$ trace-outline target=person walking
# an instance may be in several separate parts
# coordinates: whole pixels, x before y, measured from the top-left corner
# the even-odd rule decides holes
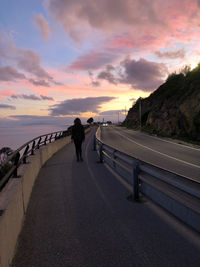
[[[78,118],[77,117],[74,121],[74,125],[72,127],[72,132],[71,139],[74,141],[76,153],[77,161],[83,161],[82,154],[82,142],[83,142],[85,138],[85,134],[83,125],[81,124],[81,120]]]

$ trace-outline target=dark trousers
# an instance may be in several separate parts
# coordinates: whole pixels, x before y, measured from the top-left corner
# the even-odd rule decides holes
[[[82,141],[74,140],[75,147],[76,151],[77,160],[82,159]]]

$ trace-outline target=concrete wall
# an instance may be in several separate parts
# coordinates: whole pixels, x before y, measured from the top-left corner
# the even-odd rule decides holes
[[[36,178],[42,166],[50,157],[67,144],[71,142],[71,137],[70,136],[60,139],[59,139],[52,143],[42,147],[38,150],[35,151],[35,155],[28,157],[27,163],[20,166],[18,170],[18,175],[20,175],[20,178],[14,178],[10,179],[8,183],[5,187],[0,194],[0,267],[6,267],[10,265],[13,258],[18,237],[23,223],[24,217],[29,201],[33,186]]]

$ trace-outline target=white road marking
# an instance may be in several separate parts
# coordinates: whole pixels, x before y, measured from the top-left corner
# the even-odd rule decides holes
[[[163,139],[159,137],[148,135],[149,138],[157,139],[164,142],[173,144],[174,145],[185,147],[185,148],[195,150],[200,152],[200,148],[198,148],[192,147],[188,145],[189,146],[182,144],[171,141]],[[126,131],[124,130],[123,130],[124,132]]]
[[[185,148],[195,150],[200,152],[200,148],[198,148],[192,147],[188,145],[189,146],[182,144],[178,143],[167,140],[157,137],[153,136],[148,136],[155,139],[157,139],[164,142],[173,144],[174,145],[185,147]]]
[[[200,170],[200,166],[184,161],[168,155],[164,153],[158,151],[143,145],[124,135],[115,130],[116,133],[125,138],[131,142],[132,142],[142,147],[151,151],[159,154],[166,157],[180,162],[196,168],[199,168]]]

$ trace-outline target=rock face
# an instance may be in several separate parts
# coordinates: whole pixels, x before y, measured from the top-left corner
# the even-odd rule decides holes
[[[200,141],[200,64],[197,68],[184,74],[183,73],[170,75],[165,83],[163,84],[147,98],[143,99],[138,99],[136,103],[129,111],[124,123],[130,127],[136,128],[140,128],[140,116],[141,120],[142,129],[152,133],[156,133],[164,136],[177,137],[182,137],[193,140]],[[140,104],[141,106],[141,117],[140,114]]]

